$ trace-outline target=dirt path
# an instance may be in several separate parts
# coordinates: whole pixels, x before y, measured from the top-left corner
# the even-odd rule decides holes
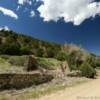
[[[100,79],[96,79],[94,80],[84,84],[78,85],[74,87],[67,88],[66,90],[62,91],[59,92],[48,96],[43,97],[37,100],[100,100]]]

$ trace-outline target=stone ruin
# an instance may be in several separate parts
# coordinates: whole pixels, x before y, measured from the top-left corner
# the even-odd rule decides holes
[[[51,81],[53,78],[53,76],[48,74],[41,74],[38,72],[32,73],[28,73],[24,72],[26,73],[4,73],[0,74],[0,90],[11,89],[20,89],[32,86],[33,85],[37,86],[35,85],[37,85]]]
[[[37,61],[34,56],[30,55],[28,58],[28,60],[26,66],[26,71],[33,71],[38,69],[38,65]]]
[[[28,56],[27,62],[25,61],[26,62],[25,67],[26,65],[25,70],[24,72],[18,72],[12,73],[14,72],[8,73],[10,72],[6,73],[8,72],[2,73],[0,73],[0,90],[11,89],[20,89],[32,86],[33,85],[38,85],[44,83],[45,83],[52,80],[53,79],[53,75],[47,73],[43,73],[38,70],[38,65],[37,61],[34,56]]]

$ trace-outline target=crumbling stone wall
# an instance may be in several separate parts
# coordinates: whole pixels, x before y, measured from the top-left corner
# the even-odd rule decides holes
[[[50,75],[45,74],[47,75],[39,73],[33,73],[35,74],[31,73],[25,73],[21,74],[23,73],[19,74],[20,73],[17,74],[11,73],[8,73],[4,74],[0,74],[0,90],[9,89],[14,89],[12,88],[19,89],[32,86],[33,85],[38,85],[52,80],[54,78],[52,77],[54,76]]]
[[[38,65],[37,61],[33,55],[29,55],[31,56],[28,56],[26,67],[26,71],[33,71],[38,69]]]

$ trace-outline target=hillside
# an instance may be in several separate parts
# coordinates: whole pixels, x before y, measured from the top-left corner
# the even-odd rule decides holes
[[[87,62],[91,64],[93,68],[94,67],[99,66],[99,62],[98,64],[100,58],[94,54],[91,53],[80,47],[73,44],[66,44],[62,45],[54,43],[44,41],[33,38],[33,37],[22,34],[17,33],[12,31],[1,30],[0,33],[0,55],[18,56],[31,55],[35,55],[33,56],[38,57],[44,58],[46,59],[39,62],[45,63],[49,61],[50,60],[46,61],[47,58],[51,58],[56,59],[60,61],[67,61],[69,66],[71,70],[79,68],[80,66],[83,62]],[[15,59],[17,57],[11,57]],[[17,58],[20,59],[20,58],[21,57]],[[38,59],[42,60],[40,58]]]
[[[56,43],[48,42],[36,39],[30,36],[25,35],[23,34],[19,34],[12,31],[1,30],[0,33],[0,54],[3,55],[34,55],[39,57],[54,58],[58,55],[57,54],[64,52],[68,53],[66,54],[71,54],[73,51],[82,53],[85,56],[89,54],[90,53],[85,50],[75,45],[71,44],[67,44],[61,45]]]
[[[56,51],[56,52],[60,50],[60,45],[53,43],[51,43],[43,41],[33,38],[32,37],[21,34],[18,34],[12,31],[8,31],[2,30],[0,32],[0,54],[15,55],[26,55],[33,54],[37,56],[54,56],[54,52]],[[52,50],[52,55],[49,55],[49,51],[50,53]],[[45,54],[47,51],[48,55]]]

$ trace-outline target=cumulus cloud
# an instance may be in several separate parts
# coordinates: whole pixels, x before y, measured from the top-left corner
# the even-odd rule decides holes
[[[44,2],[43,3],[43,4],[40,5],[37,10],[40,12],[40,18],[41,16],[44,20],[45,21],[52,21],[50,20],[56,21],[60,20],[62,17],[66,23],[68,22],[72,22],[75,25],[79,25],[85,20],[91,17],[95,17],[96,15],[100,15],[100,2],[96,2],[95,0],[39,0]]]
[[[32,5],[32,0],[18,0],[18,4],[23,5],[26,3],[29,3],[27,4]]]
[[[10,30],[8,26],[3,26],[5,27],[0,27],[0,31],[3,30],[9,31]]]
[[[0,12],[1,12],[5,15],[9,16],[15,19],[18,19],[17,13],[16,15],[13,11],[6,8],[0,7]]]

